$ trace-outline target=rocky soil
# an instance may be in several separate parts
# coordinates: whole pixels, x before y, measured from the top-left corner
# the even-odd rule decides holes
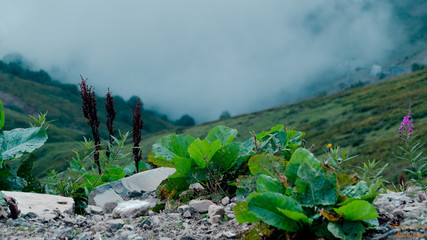
[[[41,217],[31,212],[16,219],[6,218],[0,219],[0,239],[76,239],[80,240],[93,239],[173,239],[241,239],[243,232],[251,228],[250,224],[237,224],[233,210],[235,203],[234,199],[224,198],[219,204],[208,200],[194,200],[168,213],[156,213],[150,210],[152,205],[146,203],[155,197],[155,193],[146,193],[143,198],[126,199],[123,203],[102,209],[93,205],[87,208],[88,214],[83,216],[56,211],[56,216],[52,218]],[[402,193],[389,192],[377,198],[374,204],[380,214],[380,227],[369,229],[364,235],[364,239],[427,239],[427,219],[426,215],[427,207],[427,194],[419,192],[413,195]]]

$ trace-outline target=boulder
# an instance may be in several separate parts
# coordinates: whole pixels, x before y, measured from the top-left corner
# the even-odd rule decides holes
[[[215,204],[212,201],[208,200],[192,200],[189,202],[189,206],[193,208],[196,212],[203,213],[207,213],[210,206]]]
[[[171,175],[177,170],[173,168],[160,167],[155,169],[149,170],[133,175],[129,177],[118,180],[114,182],[104,184],[95,188],[88,196],[88,204],[98,206],[104,209],[106,204],[112,202],[116,202],[116,203],[124,201],[124,198],[135,194],[135,192],[147,192],[154,191],[164,179],[168,178]]]
[[[129,201],[120,202],[117,206],[112,212],[113,216],[113,217],[128,218],[132,218],[145,215],[149,209],[150,205],[149,201],[131,200]]]
[[[63,213],[74,214],[74,200],[69,197],[65,197],[54,195],[34,193],[21,192],[1,191],[6,196],[14,198],[17,202],[21,215],[27,214],[31,212],[35,213],[38,216],[48,219],[54,218],[57,214],[54,211],[58,211]]]

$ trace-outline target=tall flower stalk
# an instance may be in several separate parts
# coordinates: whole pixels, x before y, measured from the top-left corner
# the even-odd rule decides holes
[[[91,127],[92,133],[94,140],[95,146],[94,161],[98,168],[99,175],[101,172],[101,168],[99,160],[99,151],[101,151],[100,138],[98,129],[100,122],[97,116],[96,102],[96,98],[95,93],[91,86],[88,86],[85,79],[81,76],[82,83],[79,83],[80,89],[80,93],[82,97],[82,105],[83,113],[84,117],[88,119],[87,124]]]
[[[113,138],[115,134],[113,123],[116,113],[114,107],[113,99],[110,91],[109,88],[106,96],[106,100],[105,107],[107,112],[107,116],[106,125],[109,132],[109,142],[111,146],[113,143]],[[108,150],[106,153],[107,158],[109,158],[110,155],[109,146],[107,146]]]
[[[420,150],[423,146],[420,141],[415,142],[413,143],[415,136],[413,136],[414,130],[411,108],[411,103],[409,109],[402,121],[401,126],[399,129],[399,136],[403,141],[403,146],[400,146],[400,148],[403,152],[403,156],[398,156],[398,158],[411,162],[411,169],[405,169],[404,171],[408,172],[414,176],[411,180],[419,189],[418,190],[426,191],[427,189],[426,185],[427,171],[427,157],[422,157],[422,151]]]
[[[135,112],[133,112],[133,132],[132,130],[133,136],[133,141],[134,145],[133,152],[136,170],[136,172],[139,172],[139,163],[142,159],[142,154],[141,150],[139,146],[141,139],[141,132],[143,128],[143,121],[141,118],[141,107],[142,105],[139,97],[138,100]]]

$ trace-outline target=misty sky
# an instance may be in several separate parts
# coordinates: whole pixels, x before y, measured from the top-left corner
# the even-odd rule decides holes
[[[217,119],[223,110],[227,110],[233,115],[269,108],[304,95],[299,91],[316,81],[323,81],[318,76],[328,70],[344,71],[346,59],[352,59],[353,66],[379,64],[383,59],[398,43],[399,25],[393,18],[391,8],[385,1],[363,0],[296,0],[266,1],[233,0],[223,1],[184,0],[180,1],[144,1],[76,0],[72,1],[44,0],[12,1],[0,0],[0,59],[11,53],[20,53],[33,64],[35,69],[45,69],[60,81],[76,83],[80,81],[80,74],[87,78],[99,94],[104,94],[109,86],[114,95],[121,95],[125,100],[134,95],[140,96],[146,108],[153,109],[168,115],[170,119],[176,119],[185,114],[190,114],[198,123]]]

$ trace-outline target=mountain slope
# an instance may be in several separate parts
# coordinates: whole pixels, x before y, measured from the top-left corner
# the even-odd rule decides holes
[[[355,165],[368,160],[381,160],[390,164],[386,172],[387,178],[394,181],[401,172],[402,167],[409,167],[411,163],[399,161],[395,156],[400,153],[398,146],[401,141],[397,132],[403,117],[409,108],[409,102],[412,101],[412,109],[415,127],[414,132],[424,144],[427,140],[427,69],[375,84],[350,89],[327,96],[310,99],[257,112],[234,117],[224,120],[212,122],[185,129],[177,129],[173,132],[199,137],[205,137],[209,130],[218,124],[238,129],[239,133],[237,137],[240,141],[250,137],[250,131],[260,132],[268,129],[278,124],[282,124],[307,133],[305,137],[308,147],[315,143],[314,154],[322,155],[328,143],[345,148],[352,155],[359,155],[354,160],[347,164]],[[162,136],[171,132],[161,132],[143,137],[144,155],[148,155],[154,142]],[[422,152],[427,152],[427,145],[425,145]]]
[[[45,174],[47,170],[51,169],[64,170],[67,166],[74,154],[71,150],[76,146],[75,141],[82,141],[84,136],[91,138],[91,130],[82,114],[81,97],[78,91],[77,85],[60,83],[51,81],[47,74],[42,74],[43,78],[37,77],[33,77],[37,72],[26,70],[10,64],[5,64],[0,61],[0,99],[3,104],[6,120],[3,130],[9,130],[15,128],[21,128],[29,126],[30,119],[28,115],[36,116],[39,113],[47,113],[47,120],[53,122],[49,123],[48,136],[48,140],[45,146],[34,152],[37,156],[34,166],[34,170],[39,176]],[[132,109],[136,106],[131,106],[120,97],[113,96],[116,113],[116,117],[114,123],[116,130],[120,129],[123,133],[127,131],[132,131]],[[144,126],[143,135],[166,129],[171,129],[175,126],[167,121],[163,120],[153,112],[144,110],[142,115],[145,122]],[[98,116],[100,123],[99,131],[102,138],[108,139],[108,132],[105,126],[106,119],[105,98],[97,97],[97,102]],[[37,81],[42,78],[44,81]],[[16,76],[29,77],[23,78]]]

